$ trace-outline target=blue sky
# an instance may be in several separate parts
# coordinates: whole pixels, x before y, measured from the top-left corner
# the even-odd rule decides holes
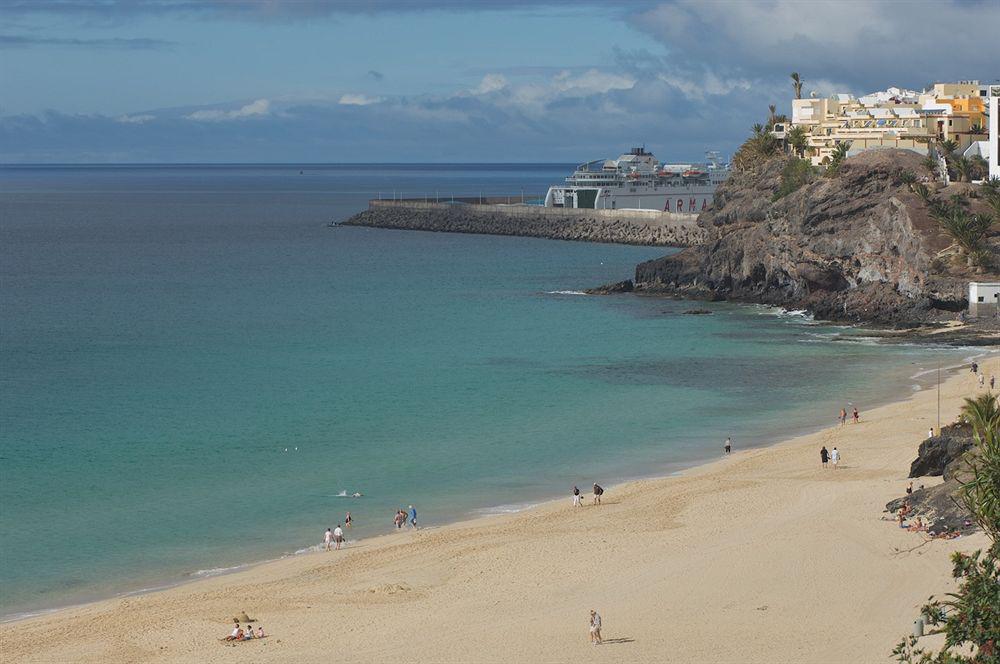
[[[893,85],[920,87],[935,80],[998,77],[1000,3],[950,0],[902,4],[880,0],[834,3],[638,0],[627,3],[571,1],[345,0],[4,0],[0,5],[0,162],[118,162],[583,161],[644,142],[664,158],[697,159],[707,148],[731,152],[752,124],[765,116],[770,102],[787,111],[791,95],[788,72],[800,71],[807,91],[863,93]]]

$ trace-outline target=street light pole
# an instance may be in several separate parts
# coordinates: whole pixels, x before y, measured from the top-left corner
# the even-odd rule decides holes
[[[940,373],[941,369],[939,360],[937,370],[937,434],[941,436],[940,413]]]

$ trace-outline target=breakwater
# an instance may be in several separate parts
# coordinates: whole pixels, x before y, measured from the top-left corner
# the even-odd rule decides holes
[[[482,204],[461,202],[435,202],[419,200],[371,200],[368,209],[340,223],[344,225],[428,231],[523,236],[565,240],[655,246],[691,246],[702,242],[704,232],[696,224],[697,215],[671,213],[652,210],[623,210],[548,208],[542,206],[496,203],[491,200]]]

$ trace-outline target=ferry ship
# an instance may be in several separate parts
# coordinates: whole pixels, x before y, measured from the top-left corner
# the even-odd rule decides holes
[[[571,176],[566,178],[566,185],[550,186],[543,205],[550,207],[597,209],[645,209],[696,214],[712,205],[715,188],[729,176],[729,165],[721,162],[718,152],[706,152],[706,164],[662,164],[644,147],[637,147],[615,159],[591,161],[580,165]]]

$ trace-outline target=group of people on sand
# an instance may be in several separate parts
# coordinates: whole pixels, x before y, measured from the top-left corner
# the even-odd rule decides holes
[[[413,505],[409,505],[408,511],[401,509],[403,508],[397,509],[393,522],[397,529],[402,529],[408,522],[412,529],[417,529],[417,512]]]
[[[841,459],[841,454],[835,445],[832,450],[828,451],[824,444],[820,450],[821,464],[824,469],[828,468],[832,465],[833,469],[836,469]]]
[[[265,638],[265,634],[262,625],[257,627],[256,632],[251,624],[247,624],[245,629],[242,628],[239,622],[236,622],[232,631],[229,636],[225,637],[224,641],[246,641]]]
[[[970,368],[971,373],[978,375],[978,386],[981,388],[985,387],[986,379],[985,373],[979,372],[979,364],[975,361],[971,363]],[[991,391],[995,389],[995,375],[991,374],[989,377],[989,388]]]
[[[848,412],[845,408],[841,408],[838,418],[842,427],[846,424],[848,416]],[[856,424],[860,423],[860,417],[858,409],[853,406],[851,416],[852,414],[853,423]]]
[[[599,484],[595,483],[593,485],[593,505],[600,505],[604,490]],[[583,497],[582,493],[578,487],[574,484],[573,489],[573,506],[576,507],[582,506]]]
[[[331,549],[340,550],[345,540],[343,528],[339,523],[335,529],[327,528],[324,535],[324,547],[326,551],[330,551]],[[350,515],[348,512],[347,517],[347,523],[350,524]]]

